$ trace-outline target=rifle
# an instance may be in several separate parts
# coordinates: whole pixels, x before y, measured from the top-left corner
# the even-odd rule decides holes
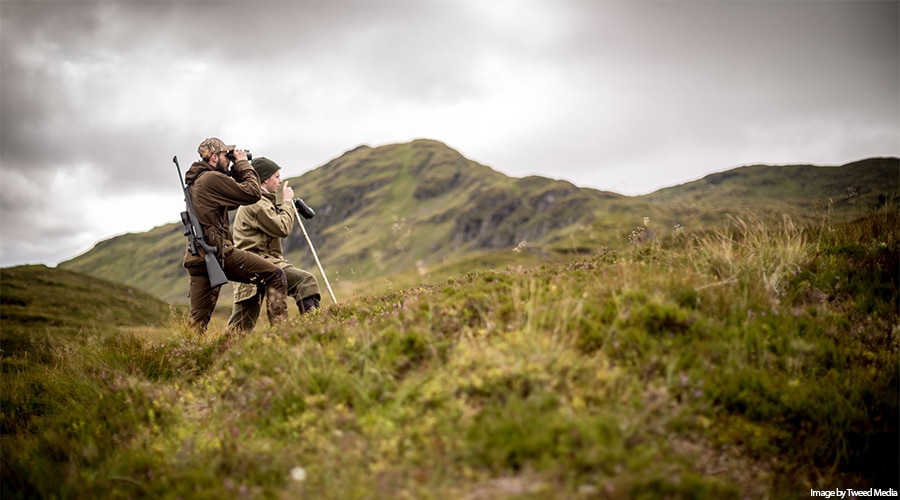
[[[188,186],[184,184],[177,155],[172,158],[178,170],[179,179],[183,189],[187,211],[180,212],[181,218],[184,225],[184,235],[188,237],[188,247],[191,255],[198,255],[197,244],[204,250],[205,254],[204,258],[211,287],[217,287],[229,282],[216,257],[217,251],[217,247],[210,245],[205,241],[202,228],[194,208]]]

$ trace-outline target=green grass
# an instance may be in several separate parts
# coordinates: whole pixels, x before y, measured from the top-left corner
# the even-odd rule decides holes
[[[897,212],[881,210],[853,223],[799,227],[786,218],[779,225],[735,218],[719,231],[681,232],[619,253],[606,251],[566,262],[535,264],[534,260],[350,298],[275,329],[264,326],[244,337],[225,337],[218,322],[203,336],[192,335],[177,311],[161,329],[95,327],[74,336],[50,336],[31,347],[32,363],[17,363],[4,353],[0,409],[2,460],[0,487],[3,497],[322,498],[717,498],[806,497],[810,489],[898,487],[898,298],[900,241]]]
[[[0,273],[0,318],[2,325],[0,336],[2,353],[6,360],[15,358],[21,360],[26,352],[42,352],[31,347],[59,336],[77,336],[88,330],[97,329],[112,331],[126,327],[141,326],[158,326],[166,323],[170,315],[170,306],[144,292],[108,281],[89,277],[79,273],[58,269],[51,269],[41,265],[30,265],[2,269]]]

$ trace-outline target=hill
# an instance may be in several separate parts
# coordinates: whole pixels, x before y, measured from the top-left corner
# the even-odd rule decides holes
[[[76,336],[92,329],[103,328],[134,327],[163,324],[170,317],[170,306],[145,292],[124,285],[62,269],[52,269],[42,265],[30,265],[0,269],[0,334],[3,356],[14,356],[29,350],[32,345],[49,337],[64,336]]]
[[[751,165],[709,175],[700,180],[660,190],[642,197],[654,203],[667,204],[677,216],[685,220],[713,221],[725,213],[753,213],[762,218],[777,219],[786,213],[800,223],[813,223],[836,215],[839,220],[846,220],[856,217],[868,210],[873,210],[888,204],[896,205],[900,194],[900,161],[896,158],[871,158],[837,167],[822,167],[810,165],[775,166],[769,165]]]
[[[802,228],[784,219],[770,224],[734,219],[728,228],[693,233],[565,262],[473,270],[443,281],[352,297],[274,328],[263,325],[246,336],[230,336],[218,324],[202,335],[191,333],[183,323],[172,322],[153,334],[119,331],[120,305],[112,316],[100,306],[82,321],[96,326],[76,337],[56,336],[36,347],[44,363],[15,365],[4,355],[0,391],[0,494],[4,498],[464,498],[698,498],[702,499],[797,498],[836,488],[899,490],[900,367],[897,300],[900,295],[900,240],[898,211],[892,207],[843,224],[829,222]],[[67,301],[69,288],[53,287],[43,290]],[[19,320],[3,320],[4,331]]]
[[[801,223],[821,219],[845,220],[895,197],[900,189],[900,164],[896,158],[868,160],[840,167],[745,167],[707,177],[702,180],[639,197],[627,197],[541,177],[512,178],[469,159],[444,144],[430,139],[378,147],[360,146],[299,177],[287,179],[297,194],[316,210],[317,215],[305,224],[337,295],[348,296],[357,290],[370,291],[448,278],[471,269],[502,268],[511,263],[561,262],[579,256],[626,248],[631,234],[651,221],[654,235],[669,233],[676,224],[694,231],[715,228],[727,223],[727,216],[752,212],[776,220],[787,213]],[[58,265],[62,267],[138,287],[172,303],[185,303],[187,275],[181,265],[185,242],[180,223],[163,225],[145,233],[124,235],[104,241],[88,252]],[[284,241],[286,257],[292,262],[317,274],[315,263],[299,230]],[[221,296],[230,297],[228,284]]]

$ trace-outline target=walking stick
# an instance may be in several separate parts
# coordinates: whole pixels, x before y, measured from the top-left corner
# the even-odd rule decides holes
[[[314,246],[302,221],[302,218],[311,219],[315,214],[312,208],[305,204],[302,199],[297,198],[293,199],[293,204],[297,217],[297,221],[313,255],[316,263],[325,283],[329,293],[334,303],[337,304],[336,298],[315,250]]]

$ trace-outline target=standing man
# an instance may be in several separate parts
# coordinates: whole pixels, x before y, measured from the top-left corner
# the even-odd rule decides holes
[[[227,278],[231,281],[256,284],[265,288],[269,321],[274,324],[287,319],[286,293],[287,283],[285,273],[277,266],[256,255],[234,247],[229,222],[228,211],[238,206],[256,203],[261,197],[260,179],[247,158],[247,152],[225,144],[220,138],[208,138],[198,146],[200,161],[195,161],[185,175],[185,182],[189,189],[196,213],[202,228],[205,241],[217,249],[217,257]],[[212,287],[206,269],[203,249],[198,247],[198,256],[186,251],[183,264],[190,277],[190,323],[196,330],[205,331],[215,307],[221,287]],[[233,166],[229,172],[229,154],[233,155]]]
[[[289,235],[294,225],[296,214],[292,205],[293,191],[285,182],[282,192],[282,204],[276,202],[276,191],[281,184],[280,167],[274,161],[262,157],[252,160],[252,166],[259,176],[263,196],[254,204],[239,207],[234,220],[234,240],[237,249],[257,255],[283,270],[287,278],[287,293],[295,300],[301,315],[319,307],[320,293],[316,279],[313,275],[290,264],[284,259],[281,239]],[[268,296],[268,291],[255,284],[241,284],[235,287],[233,312],[226,330],[250,331],[255,327],[263,298]]]

